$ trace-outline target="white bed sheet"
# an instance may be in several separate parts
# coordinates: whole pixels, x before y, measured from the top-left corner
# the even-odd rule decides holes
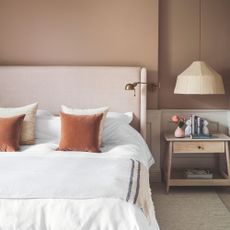
[[[83,157],[86,156],[86,157],[90,156],[95,157],[124,158],[138,160],[148,168],[155,162],[153,157],[146,143],[139,133],[129,125],[119,123],[119,126],[115,121],[112,125],[111,122],[108,126],[106,123],[103,131],[101,153],[99,154],[92,153],[86,152],[77,152],[78,155]],[[22,154],[20,155],[29,154],[39,154],[37,155],[44,154],[63,154],[63,152],[56,151],[58,145],[59,139],[53,138],[49,138],[51,139],[45,138],[47,139],[36,139],[36,145],[30,145],[32,146],[27,145],[21,146],[20,153],[10,153],[15,155]],[[71,152],[65,151],[65,155],[72,155],[77,153]]]
[[[70,230],[74,230],[78,229],[83,230],[116,230],[130,229],[157,230],[159,229],[156,218],[150,223],[140,208],[135,205],[119,199],[105,198],[99,198],[95,199],[17,199],[0,199],[0,230],[62,230],[66,229]],[[63,152],[55,151],[58,145],[58,140],[37,140],[36,145],[30,146],[22,146],[21,152],[13,153],[0,153],[6,157],[23,156],[36,156],[49,155],[53,157],[58,156],[68,157],[69,156],[97,158],[124,158],[138,160],[148,168],[154,161],[151,154],[148,149],[147,145],[137,132],[127,125],[114,128],[113,132],[104,130],[103,137],[103,142],[102,153],[98,154],[93,153],[69,152]]]

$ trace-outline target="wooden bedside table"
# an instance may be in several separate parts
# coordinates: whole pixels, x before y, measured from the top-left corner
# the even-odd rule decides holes
[[[182,138],[177,138],[172,134],[165,134],[165,139],[168,143],[168,150],[165,156],[164,163],[164,174],[166,185],[166,191],[169,192],[170,186],[230,186],[230,164],[229,149],[228,142],[230,141],[230,137],[224,134],[213,134],[213,137],[209,139],[192,139],[188,137]],[[221,168],[219,173],[215,174],[214,175],[213,179],[189,179],[183,178],[183,172],[175,173],[174,175],[174,170],[172,170],[172,159],[173,155],[178,154],[205,154],[212,153],[221,154],[219,153],[225,154],[227,172],[224,172]]]

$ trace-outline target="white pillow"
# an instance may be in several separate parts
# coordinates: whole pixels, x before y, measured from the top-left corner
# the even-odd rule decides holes
[[[130,128],[130,124],[133,118],[133,113],[131,112],[125,113],[109,112],[107,115],[103,132],[103,141],[102,139],[103,144],[107,143],[108,140],[113,140],[113,142],[115,137],[116,139],[116,135],[114,135],[114,132],[118,132],[116,131],[121,129],[120,128],[124,126],[129,126]]]
[[[120,122],[124,123],[129,124],[132,122],[133,118],[133,113],[131,112],[124,113],[112,112],[108,112],[106,118],[106,123],[111,122]]]
[[[35,135],[36,139],[46,139],[51,140],[55,139],[59,140],[60,139],[61,131],[61,126],[60,117],[58,116],[54,116],[50,115],[52,116],[38,116],[36,120],[36,128]]]
[[[99,139],[99,144],[101,145],[102,132],[103,130],[105,119],[109,109],[109,107],[104,107],[92,109],[80,109],[70,108],[66,106],[62,105],[61,107],[63,112],[67,114],[78,115],[88,115],[99,114],[103,113],[103,116],[100,124]]]
[[[44,110],[38,109],[36,115],[36,117],[51,117],[54,115],[47,110]]]
[[[21,144],[34,144],[35,138],[35,122],[36,118],[35,118],[38,105],[38,103],[33,103],[35,104],[26,105],[28,106],[9,108],[0,108],[0,117],[10,117],[25,114],[25,117],[23,121],[21,134],[20,143]]]

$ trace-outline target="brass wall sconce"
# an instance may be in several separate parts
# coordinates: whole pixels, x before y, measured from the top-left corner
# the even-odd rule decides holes
[[[138,84],[146,84],[149,90],[153,91],[155,88],[160,88],[160,84],[159,83],[157,84],[153,83],[139,82],[135,82],[133,83],[129,83],[125,85],[125,90],[133,90],[134,92],[134,96],[136,96],[136,94],[135,89]]]

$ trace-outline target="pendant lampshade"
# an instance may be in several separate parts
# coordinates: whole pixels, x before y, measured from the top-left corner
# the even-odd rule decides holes
[[[179,75],[177,77],[176,85],[174,91],[175,94],[224,94],[225,92],[222,77],[210,66],[209,65],[202,61],[195,61],[183,72]]]

